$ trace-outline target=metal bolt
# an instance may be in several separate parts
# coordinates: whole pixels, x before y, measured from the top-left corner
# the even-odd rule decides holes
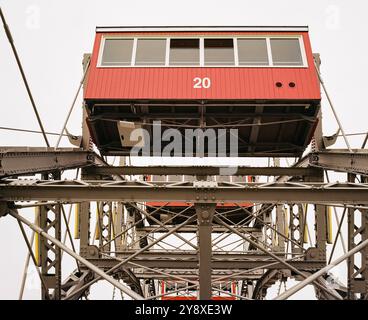
[[[202,212],[202,218],[204,219],[208,219],[209,217],[209,212],[205,210],[205,211]]]

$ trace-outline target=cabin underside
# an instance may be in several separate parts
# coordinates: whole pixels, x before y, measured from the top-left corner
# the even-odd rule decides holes
[[[144,142],[150,144],[150,154],[153,155],[153,150],[157,150],[157,144],[153,149],[153,144],[157,142],[157,137],[153,133],[153,127],[163,133],[167,129],[177,129],[182,135],[182,156],[187,151],[185,147],[186,139],[184,134],[186,129],[212,129],[220,135],[219,129],[226,129],[226,145],[221,152],[231,155],[231,136],[230,129],[238,129],[238,156],[267,157],[300,157],[310,142],[317,124],[320,105],[320,100],[254,101],[216,101],[212,100],[200,101],[158,101],[140,100],[136,101],[116,100],[85,100],[88,115],[87,122],[94,142],[99,149],[102,155],[129,155],[134,144],[127,135],[134,129],[146,129],[151,139]],[[203,151],[205,156],[211,155],[212,149],[206,144]],[[160,147],[162,151],[172,140],[165,141],[162,138]],[[170,156],[176,156],[173,152]]]

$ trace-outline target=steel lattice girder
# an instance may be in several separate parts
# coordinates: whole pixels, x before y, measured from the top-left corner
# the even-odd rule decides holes
[[[295,176],[306,176],[315,175],[318,169],[309,167],[310,168],[294,167],[250,167],[242,166],[234,168],[230,167],[204,166],[118,166],[100,166],[96,167],[94,166],[86,169],[86,173],[93,175],[140,175],[144,174],[155,175],[197,175],[204,176],[222,175],[226,175],[228,173],[233,176],[244,176],[248,175],[267,176],[280,176],[284,175]]]
[[[338,171],[345,172],[367,175],[368,173],[368,150],[358,149],[360,150],[354,150],[354,152],[350,152],[347,150],[343,150],[335,149],[331,151],[325,151],[321,152],[313,153],[309,155],[309,161],[310,165],[321,168]]]
[[[333,183],[329,184],[323,183],[270,183],[266,184],[256,183],[222,183],[202,181],[175,183],[126,182],[122,181],[112,182],[90,181],[74,181],[10,180],[3,180],[0,184],[0,201],[51,201],[70,202],[93,201],[117,201],[134,202],[157,201],[176,201],[200,203],[234,203],[247,201],[252,202],[275,203],[329,203],[362,204],[368,203],[368,183]]]
[[[16,175],[23,175],[39,173],[56,170],[72,169],[93,164],[97,156],[92,152],[85,151],[79,148],[60,148],[24,147],[0,147],[0,177]]]
[[[174,227],[174,225],[165,225],[165,227],[162,227],[158,225],[149,225],[151,226],[137,227],[136,226],[136,231],[152,232],[157,233],[166,233],[168,228],[169,229]],[[238,227],[235,228],[242,232],[262,232],[262,229],[260,228],[251,227],[247,226],[242,226]],[[213,225],[212,228],[212,233],[219,233],[224,234],[229,232],[225,227],[217,225]],[[198,226],[195,225],[191,226],[185,226],[179,230],[182,233],[192,233],[197,231],[197,227]]]
[[[132,260],[126,263],[125,267],[132,268],[137,268],[135,263],[144,267],[152,268],[173,269],[190,269],[197,270],[199,261],[197,253],[161,252],[157,253],[153,252],[147,252],[141,254]],[[273,269],[282,269],[283,265],[275,260],[264,254],[249,253],[229,254],[219,254],[213,253],[211,265],[214,270],[244,270],[262,267],[265,265],[270,265],[266,268]],[[307,261],[301,260],[296,260],[294,261],[287,262],[300,270],[310,270],[308,271],[318,270],[326,265],[326,262],[321,260],[311,260]],[[110,269],[119,263],[118,259],[117,261],[111,258],[87,259],[92,263],[102,269]],[[133,253],[125,252],[119,252],[119,256],[122,260],[127,258]],[[282,258],[284,255],[280,255]]]
[[[192,270],[169,270],[172,277],[155,272],[144,271],[136,272],[135,276],[139,279],[151,279],[169,281],[175,281],[173,276],[177,276],[184,277],[191,281],[198,281],[198,277],[197,270],[196,269]],[[232,270],[227,270],[226,273],[223,271],[215,271],[211,274],[215,277],[221,276],[227,279],[231,279],[232,281],[249,279],[250,280],[257,280],[261,278],[264,273],[261,271],[255,271],[247,273],[241,274],[234,274]],[[227,282],[226,281],[221,282]]]

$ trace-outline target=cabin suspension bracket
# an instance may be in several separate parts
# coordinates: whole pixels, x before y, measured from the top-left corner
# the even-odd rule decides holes
[[[2,201],[0,201],[0,217],[3,217],[7,215],[9,211],[10,208],[9,207],[8,202]]]

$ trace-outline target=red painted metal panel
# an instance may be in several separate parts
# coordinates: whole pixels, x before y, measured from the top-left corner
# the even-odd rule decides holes
[[[264,67],[260,68],[234,67],[140,67],[108,68],[97,67],[98,56],[102,34],[97,32],[92,57],[85,93],[85,99],[226,99],[254,100],[258,99],[285,100],[320,100],[320,87],[314,65],[309,37],[307,32],[298,33],[294,32],[271,33],[253,32],[236,32],[230,34],[234,36],[257,35],[302,35],[309,68],[286,68],[278,67],[270,68]],[[212,86],[208,89],[193,89],[193,81],[194,77],[210,77]],[[202,32],[194,33],[185,33],[181,32],[180,35],[202,36],[210,34],[216,36],[229,34],[225,32],[217,33]],[[177,36],[177,33],[165,33],[161,32],[153,34],[161,36]],[[137,36],[137,33],[114,33],[114,35]],[[278,89],[275,85],[276,82],[283,82],[283,87]],[[290,82],[296,82],[296,88],[288,87]],[[139,36],[146,35],[152,35],[153,33],[138,33]]]

